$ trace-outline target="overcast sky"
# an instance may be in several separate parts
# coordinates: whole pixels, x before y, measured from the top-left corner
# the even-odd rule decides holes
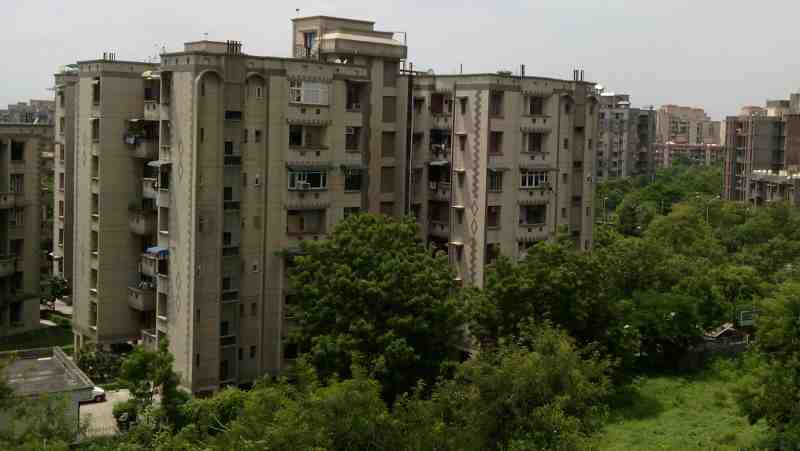
[[[165,0],[1,0],[3,18],[0,33],[0,54],[4,63],[0,75],[0,105],[32,98],[51,98],[52,73],[62,64],[99,57],[104,51],[116,51],[118,59],[146,59],[163,45],[169,50],[180,50],[183,42],[202,39],[205,32],[210,40],[242,40],[246,54],[289,56],[291,21],[299,7],[301,16],[321,14],[375,20],[377,30],[408,32],[409,58],[418,69],[432,68],[438,73],[454,72],[463,63],[464,72],[491,72],[504,69],[516,71],[525,63],[526,74],[570,78],[574,66],[585,68],[586,78],[601,83],[614,92],[631,94],[634,105],[675,103],[702,107],[715,119],[735,113],[742,104],[763,105],[766,98],[787,98],[790,91],[800,90],[800,58],[796,58],[798,46],[796,19],[800,14],[800,2],[789,0],[750,2],[711,0],[552,0],[459,2],[447,0],[323,0],[319,1]]]

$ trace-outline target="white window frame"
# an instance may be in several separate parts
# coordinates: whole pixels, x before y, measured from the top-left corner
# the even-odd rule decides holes
[[[298,80],[290,80],[289,93],[290,103],[296,103],[314,105],[329,105],[329,84],[320,82],[313,82]]]
[[[536,171],[528,169],[520,169],[520,187],[524,189],[541,188],[545,187],[548,182],[548,175],[546,171]]]
[[[304,170],[296,171],[290,170],[288,176],[288,190],[323,190],[327,189],[327,171],[321,170]],[[308,180],[310,174],[319,174],[320,178],[320,186],[312,186]]]

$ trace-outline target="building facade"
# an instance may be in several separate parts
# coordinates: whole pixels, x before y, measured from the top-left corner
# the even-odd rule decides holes
[[[596,155],[597,163],[597,177],[601,179],[651,174],[654,169],[654,149],[656,129],[656,114],[652,108],[648,109],[631,108],[630,95],[624,94],[602,93],[600,97],[599,132],[599,138]]]
[[[739,116],[730,116],[726,118],[724,186],[722,192],[727,200],[747,201],[757,205],[782,199],[794,202],[794,194],[796,174],[800,173],[800,105],[798,94],[792,94],[790,100],[778,100],[768,101],[766,108],[750,106],[743,107]]]
[[[284,312],[289,293],[286,270],[301,240],[324,239],[338,221],[351,213],[415,214],[428,240],[448,249],[463,282],[482,284],[484,263],[500,252],[516,256],[535,240],[547,239],[560,230],[568,230],[581,247],[591,247],[597,103],[590,83],[501,74],[436,76],[400,70],[408,49],[392,33],[375,31],[373,22],[319,16],[293,19],[292,59],[246,55],[240,42],[187,42],[183,51],[163,54],[160,64],[118,61],[110,57],[77,63],[77,73],[63,77],[65,134],[73,134],[72,154],[64,157],[64,175],[73,163],[73,219],[72,265],[75,345],[139,341],[151,346],[166,338],[185,387],[195,392],[213,391],[224,385],[247,383],[266,373],[279,373],[294,351],[282,347],[290,323]],[[71,145],[65,136],[63,149],[69,154]]]
[[[28,331],[39,327],[39,308],[40,274],[42,262],[41,229],[43,215],[41,187],[42,179],[43,155],[52,151],[52,127],[48,125],[28,124],[4,124],[0,125],[0,336]]]
[[[656,143],[664,144],[668,143],[679,144],[721,144],[720,121],[711,121],[702,108],[689,107],[674,105],[663,105],[658,110],[656,115],[657,129]]]
[[[48,124],[52,124],[54,115],[54,102],[51,100],[31,100],[28,102],[20,102],[8,105],[6,109],[0,110],[0,123],[25,123]]]

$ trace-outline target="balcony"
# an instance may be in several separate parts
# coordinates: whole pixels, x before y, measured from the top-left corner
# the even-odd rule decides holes
[[[159,103],[158,99],[154,99],[150,100],[144,100],[144,121],[160,121],[160,112]]]
[[[171,195],[169,189],[159,189],[156,201],[157,207],[162,207],[169,208],[171,201]]]
[[[142,178],[142,197],[146,199],[151,199],[155,200],[158,196],[157,181],[155,178]]]
[[[448,202],[450,201],[451,193],[451,182],[442,182],[430,181],[429,184],[429,199],[432,200]]]
[[[141,255],[142,256],[140,264],[140,274],[151,277],[156,277],[158,273],[158,261],[155,255],[147,253]]]
[[[141,332],[141,343],[144,348],[151,351],[155,351],[157,348],[157,332],[153,329],[143,329]]]
[[[15,193],[11,193],[5,192],[7,193],[0,193],[0,210],[7,209],[15,208],[18,204],[17,199],[22,195]]]
[[[143,288],[135,287],[128,287],[128,300],[129,306],[135,310],[143,312],[155,311],[156,294],[154,289],[143,284],[140,284]]]
[[[429,235],[431,236],[448,239],[450,234],[449,223],[441,221],[431,220],[429,223]]]
[[[148,236],[154,234],[156,227],[156,217],[155,212],[140,210],[132,210],[130,213],[130,220],[129,218],[130,229],[135,235]]]
[[[0,256],[0,278],[12,276],[15,272],[16,266],[15,262],[16,258],[15,256]]]
[[[138,138],[133,145],[131,157],[151,160],[158,158],[157,143],[155,138]]]

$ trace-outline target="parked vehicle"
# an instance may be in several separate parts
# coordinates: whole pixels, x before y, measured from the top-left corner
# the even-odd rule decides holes
[[[98,386],[94,386],[91,391],[89,395],[81,401],[85,403],[89,402],[93,402],[97,403],[106,401],[106,393],[104,389]]]

